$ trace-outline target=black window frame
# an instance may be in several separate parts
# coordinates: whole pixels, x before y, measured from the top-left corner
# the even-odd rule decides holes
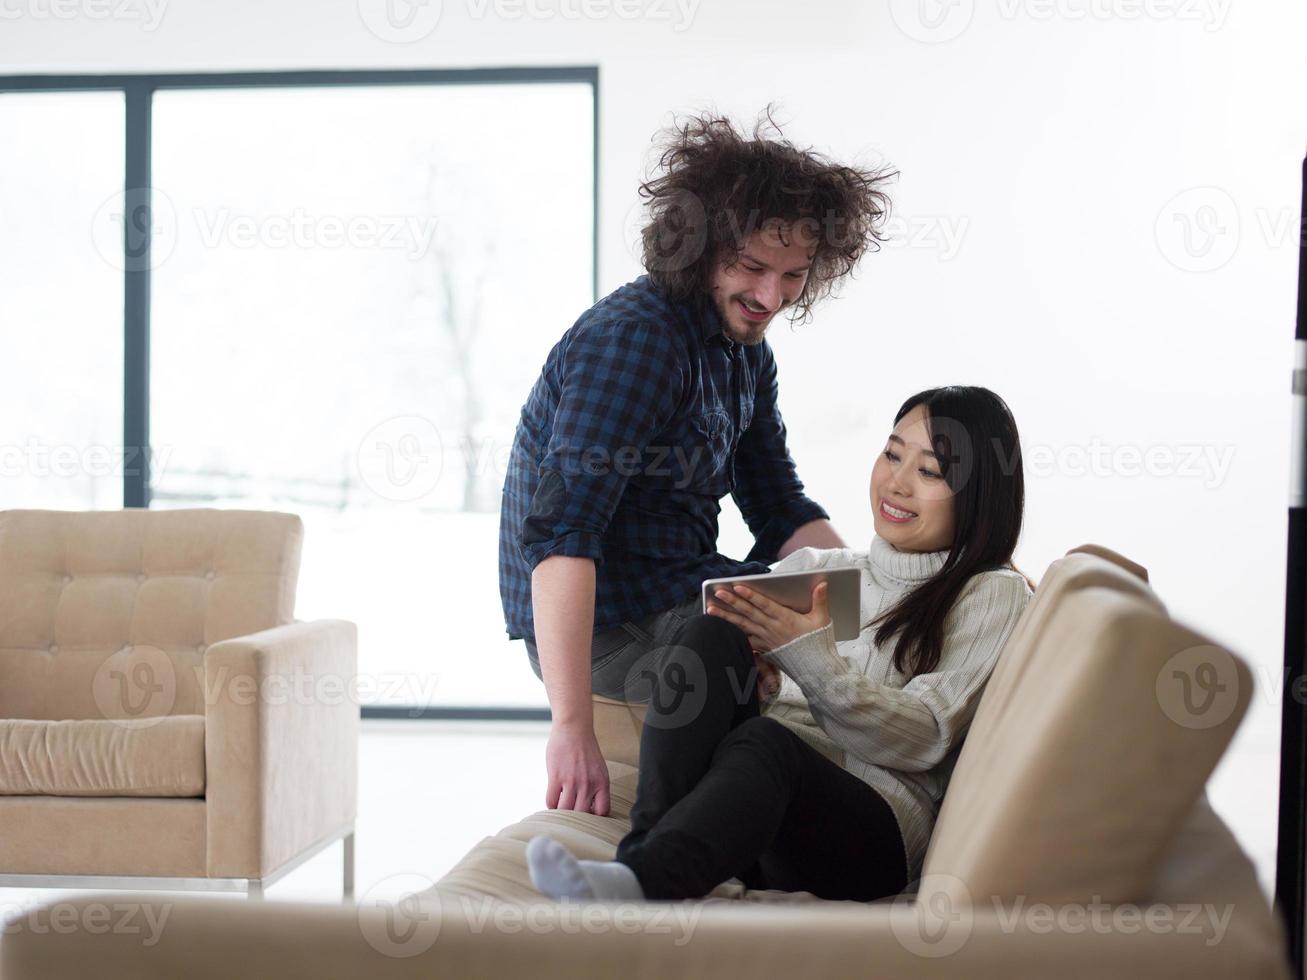
[[[599,70],[597,66],[540,66],[536,67],[101,74],[37,74],[0,76],[0,97],[6,94],[117,91],[124,95],[125,170],[124,195],[127,212],[151,206],[153,95],[159,91],[210,89],[588,83],[593,105],[592,212],[592,302],[598,299],[599,198]],[[134,234],[124,221],[123,396],[123,508],[148,508],[150,504],[150,231],[148,223]],[[365,705],[360,708],[363,718],[502,721],[507,720],[550,720],[549,708]]]

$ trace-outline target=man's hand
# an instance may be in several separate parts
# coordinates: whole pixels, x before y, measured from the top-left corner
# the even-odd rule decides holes
[[[821,628],[831,622],[828,604],[828,584],[822,581],[813,588],[811,612],[804,614],[783,605],[742,584],[735,584],[732,590],[718,588],[708,607],[709,614],[720,616],[740,627],[749,638],[754,650],[764,653],[779,648],[797,637]]]
[[[592,728],[571,728],[555,724],[551,729],[546,748],[547,785],[546,804],[548,808],[589,812],[605,817],[609,811],[609,779],[607,767]]]

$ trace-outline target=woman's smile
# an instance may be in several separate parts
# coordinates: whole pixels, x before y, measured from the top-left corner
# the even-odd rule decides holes
[[[907,523],[918,515],[914,512],[895,507],[887,501],[882,499],[880,507],[881,516],[894,523],[899,524]]]

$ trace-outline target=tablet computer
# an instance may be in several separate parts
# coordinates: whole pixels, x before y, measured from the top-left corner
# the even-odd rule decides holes
[[[841,567],[799,572],[782,572],[710,579],[702,584],[703,609],[706,614],[709,600],[719,588],[728,588],[737,583],[742,583],[773,600],[802,613],[810,612],[812,591],[818,583],[824,580],[828,582],[828,601],[836,640],[848,640],[858,638],[861,626],[860,606],[861,572],[858,567]]]

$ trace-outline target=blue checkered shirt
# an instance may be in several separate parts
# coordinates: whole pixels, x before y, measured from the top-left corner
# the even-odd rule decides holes
[[[766,572],[781,546],[803,524],[829,515],[805,494],[786,444],[786,432],[777,403],[777,373],[770,345],[743,346],[725,337],[717,308],[706,295],[684,302],[671,301],[644,276],[610,294],[580,317],[553,348],[520,414],[503,490],[500,531],[500,590],[509,637],[534,636],[530,576],[536,564],[553,555],[586,557],[596,561],[595,631],[656,613],[693,598],[706,578]],[[744,562],[717,553],[719,500],[730,493],[756,540]]]

